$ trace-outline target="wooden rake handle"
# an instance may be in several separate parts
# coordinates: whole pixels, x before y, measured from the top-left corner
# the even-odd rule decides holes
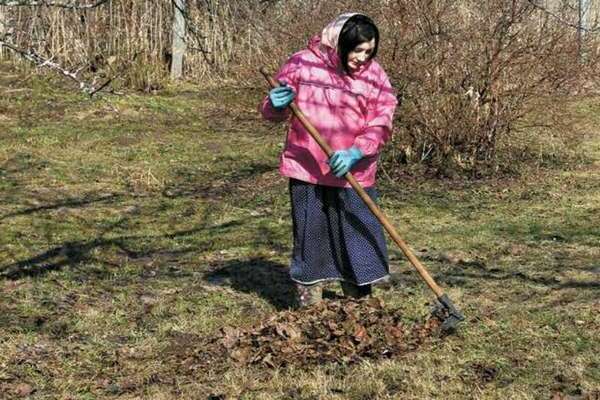
[[[365,203],[371,211],[380,222],[393,240],[397,244],[413,266],[418,272],[422,278],[438,298],[444,296],[444,292],[435,282],[425,267],[416,257],[404,241],[397,232],[386,216],[356,180],[349,171],[344,177]],[[333,150],[294,102],[288,106],[295,116],[303,125],[329,158],[334,154]],[[264,67],[259,70],[272,88],[279,87],[279,83],[275,81]]]

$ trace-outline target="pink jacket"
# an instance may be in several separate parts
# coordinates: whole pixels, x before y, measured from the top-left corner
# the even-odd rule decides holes
[[[343,14],[325,28],[320,36],[311,38],[307,49],[295,53],[283,66],[275,78],[291,86],[296,94],[295,102],[334,150],[346,149],[355,145],[366,156],[356,164],[351,171],[354,176],[363,187],[369,187],[375,184],[378,153],[391,136],[392,120],[397,101],[387,76],[381,66],[373,59],[349,76],[342,71],[336,48],[341,28],[352,14]],[[285,176],[314,184],[339,187],[350,187],[346,180],[332,174],[327,163],[328,157],[297,119],[292,117],[284,149],[280,158],[280,173]],[[260,106],[260,111],[265,119],[273,121],[285,121],[290,115],[289,109],[278,111],[272,107],[267,95]]]

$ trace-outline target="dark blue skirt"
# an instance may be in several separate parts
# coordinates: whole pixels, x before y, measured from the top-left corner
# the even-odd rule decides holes
[[[328,280],[343,280],[359,285],[370,284],[387,277],[389,273],[387,249],[382,227],[376,218],[353,189],[323,186],[290,179],[289,186],[292,209],[294,242],[290,273],[292,280],[302,284],[311,284]],[[376,203],[378,195],[374,187],[364,189]]]

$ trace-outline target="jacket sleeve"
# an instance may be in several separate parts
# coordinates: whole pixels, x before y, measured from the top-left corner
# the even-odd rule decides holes
[[[377,88],[374,92],[374,96],[369,100],[368,105],[366,123],[365,127],[362,131],[355,139],[354,146],[361,150],[364,156],[372,156],[378,154],[382,147],[391,137],[393,117],[394,112],[398,103],[393,89],[386,74],[382,71],[382,78],[379,83]]]
[[[294,93],[297,93],[298,87],[298,71],[301,65],[301,56],[297,53],[292,56],[281,68],[277,74],[275,80],[286,83],[293,89]],[[287,120],[290,114],[290,110],[287,107],[283,110],[278,110],[273,108],[269,100],[269,96],[267,94],[259,106],[259,110],[265,119],[271,121],[278,122]]]

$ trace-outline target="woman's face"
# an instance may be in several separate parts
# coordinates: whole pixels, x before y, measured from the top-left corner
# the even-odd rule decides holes
[[[364,42],[355,47],[348,55],[348,66],[351,71],[354,71],[360,68],[361,65],[368,61],[372,53],[375,48],[375,39],[368,42]]]

